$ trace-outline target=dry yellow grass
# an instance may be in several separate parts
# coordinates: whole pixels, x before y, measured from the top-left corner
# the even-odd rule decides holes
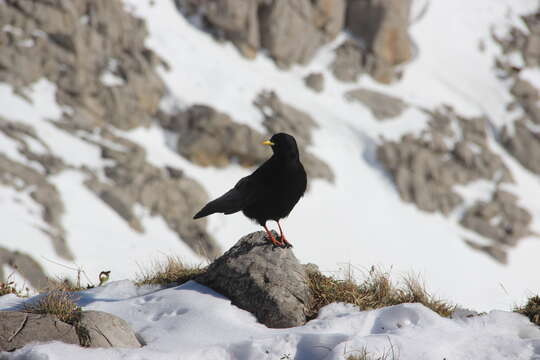
[[[12,281],[7,280],[9,281],[4,282],[0,282],[0,296],[6,295],[9,294],[14,294],[20,297],[22,297],[22,295],[20,291],[15,287],[15,283]]]
[[[76,303],[73,293],[59,289],[50,292],[41,297],[37,301],[28,303],[24,305],[23,311],[31,313],[42,314],[49,314],[57,316],[60,321],[73,324],[79,319],[81,312],[81,308]]]
[[[386,352],[379,356],[374,355],[368,352],[366,348],[362,349],[354,352],[355,353],[350,355],[345,359],[348,360],[398,360],[398,357],[391,351]]]
[[[454,306],[435,298],[427,292],[424,286],[415,277],[408,277],[399,286],[392,283],[389,274],[378,270],[372,269],[363,281],[357,281],[351,278],[347,280],[339,280],[333,277],[324,275],[317,271],[308,271],[309,284],[312,292],[312,301],[310,305],[310,318],[315,318],[321,307],[336,302],[341,302],[353,304],[363,310],[367,310],[405,303],[420,303],[441,315],[447,317],[451,315],[455,308]]]
[[[154,262],[150,270],[142,270],[138,276],[135,282],[137,286],[154,284],[161,285],[181,284],[193,279],[198,275],[204,272],[204,268],[200,266],[191,267],[184,264],[179,257],[173,256],[169,256],[164,263],[162,262]]]
[[[530,321],[540,327],[540,295],[536,295],[529,298],[526,304],[520,307],[517,307],[513,310],[528,317]]]

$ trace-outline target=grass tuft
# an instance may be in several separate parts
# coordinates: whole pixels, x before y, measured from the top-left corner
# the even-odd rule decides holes
[[[45,295],[35,302],[25,303],[23,311],[38,314],[48,314],[55,315],[61,321],[72,324],[76,323],[79,319],[82,311],[80,307],[75,303],[76,299],[73,293],[58,289],[52,291]]]
[[[5,282],[0,282],[0,296],[11,294],[13,294],[19,297],[24,297],[21,292],[16,287],[14,281],[9,281],[9,280]]]
[[[364,347],[360,350],[354,351],[353,350],[354,354],[348,355],[345,360],[399,360],[399,354],[394,347],[390,341],[390,347],[386,350],[380,355],[374,355],[368,351],[366,347]]]
[[[199,266],[191,267],[186,265],[176,256],[169,256],[165,263],[155,261],[150,270],[143,270],[138,276],[135,282],[136,286],[149,285],[169,285],[174,284],[179,285],[193,279],[205,271],[203,267]]]
[[[517,307],[513,310],[519,313],[528,317],[530,321],[540,327],[540,298],[539,294],[534,296],[530,297],[525,305],[520,307]]]
[[[405,279],[399,287],[393,284],[388,274],[372,268],[365,280],[358,282],[350,277],[346,280],[339,280],[333,277],[324,275],[317,271],[308,271],[309,284],[312,294],[309,318],[314,318],[322,307],[331,303],[340,302],[354,304],[362,310],[368,310],[405,303],[420,303],[444,317],[449,317],[456,307],[435,298],[427,292],[423,284],[417,279],[411,276]]]
[[[0,296],[12,294],[16,295],[18,297],[28,297],[30,294],[30,288],[23,286],[19,286],[12,280],[14,273],[13,271],[12,273],[8,275],[5,281],[0,281]]]

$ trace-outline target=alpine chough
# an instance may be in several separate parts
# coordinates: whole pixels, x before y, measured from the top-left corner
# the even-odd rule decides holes
[[[231,214],[240,211],[249,218],[254,220],[264,227],[269,239],[274,245],[290,247],[291,245],[284,236],[279,220],[288,216],[293,208],[306,191],[307,177],[303,166],[300,161],[298,147],[294,137],[285,133],[279,133],[272,136],[270,140],[264,141],[263,144],[271,146],[273,155],[250,175],[241,179],[233,188],[220,197],[210,202],[199,211],[193,218],[197,219],[215,213]],[[280,232],[280,240],[276,239],[265,225],[268,220],[273,220],[277,222]]]

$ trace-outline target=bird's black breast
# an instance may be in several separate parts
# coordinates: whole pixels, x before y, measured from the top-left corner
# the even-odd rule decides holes
[[[278,220],[282,218],[287,217],[296,204],[303,195],[306,189],[307,183],[307,177],[304,168],[298,159],[285,159],[273,158],[268,161],[267,165],[260,168],[261,171],[254,174],[260,186],[260,192],[262,195],[253,203],[242,210],[244,215],[255,220],[262,225],[268,220]]]

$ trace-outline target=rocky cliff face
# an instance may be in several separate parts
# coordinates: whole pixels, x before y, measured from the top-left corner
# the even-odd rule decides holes
[[[14,160],[0,153],[0,183],[19,191],[30,191],[31,198],[41,207],[42,219],[47,225],[43,230],[49,237],[57,255],[67,260],[75,260],[63,226],[64,205],[57,188],[48,178],[67,170],[79,172],[86,178],[86,185],[100,199],[116,212],[136,231],[145,232],[144,228],[134,211],[135,205],[148,209],[152,215],[162,217],[171,230],[198,253],[212,258],[220,253],[220,249],[205,228],[205,221],[196,223],[184,221],[209,199],[203,188],[186,174],[171,168],[157,168],[147,162],[145,150],[122,136],[120,131],[150,125],[166,90],[163,82],[156,71],[156,66],[166,66],[165,62],[144,45],[147,34],[144,22],[126,11],[121,1],[39,1],[9,1],[0,3],[0,81],[10,85],[24,97],[24,88],[44,77],[56,86],[56,101],[64,109],[61,118],[54,121],[54,125],[68,134],[98,148],[106,165],[96,168],[67,163],[62,158],[64,154],[55,154],[32,125],[23,124],[15,119],[0,119],[0,132],[18,144],[18,151],[24,162]],[[12,256],[1,256],[2,264],[18,267],[21,274],[29,274],[31,269],[26,262]],[[33,285],[42,284],[44,273],[29,277]],[[41,151],[36,151],[35,143],[39,144]]]
[[[359,0],[350,1],[340,0],[300,0],[296,1],[278,0],[259,0],[241,3],[231,0],[175,0],[176,4],[181,11],[217,38],[231,41],[245,57],[253,58],[264,49],[275,61],[278,66],[287,68],[296,63],[305,64],[311,60],[321,46],[335,39],[342,30],[348,30],[352,36],[349,41],[356,49],[349,52],[338,51],[334,65],[336,77],[343,81],[354,81],[355,77],[343,75],[348,72],[368,72],[375,80],[385,83],[393,82],[399,75],[396,67],[412,59],[412,41],[409,36],[408,29],[410,22],[411,1]]]
[[[202,17],[206,25],[206,29],[211,32],[217,37],[232,41],[243,55],[249,58],[254,58],[259,50],[266,49],[279,66],[288,67],[293,64],[298,63],[305,64],[311,59],[319,47],[336,37],[343,27],[346,4],[345,0],[337,0],[333,1],[323,0],[310,1],[306,0],[291,1],[283,0],[260,0],[245,2],[239,2],[232,0],[209,0],[205,1],[183,0],[177,0],[176,3],[180,10],[189,15],[198,15]]]
[[[85,188],[117,215],[135,232],[147,232],[140,210],[162,220],[173,233],[199,255],[213,259],[222,251],[206,227],[206,221],[190,222],[191,217],[210,197],[188,171],[151,162],[148,149],[132,140],[129,132],[142,127],[157,127],[179,155],[197,169],[224,168],[234,163],[250,169],[268,158],[268,150],[258,144],[275,132],[286,131],[297,138],[309,178],[338,183],[334,168],[313,150],[315,135],[321,128],[321,119],[274,88],[260,87],[248,97],[260,120],[258,129],[203,101],[170,107],[162,106],[169,90],[163,79],[170,65],[148,47],[146,23],[132,14],[121,0],[33,0],[0,1],[0,85],[10,86],[19,97],[30,100],[26,90],[42,78],[53,84],[61,115],[47,121],[59,131],[99,152],[100,164],[76,164],[50,146],[48,135],[17,115],[0,117],[0,136],[16,145],[16,154],[0,153],[0,185],[16,192],[27,194],[39,210],[40,230],[46,234],[56,254],[67,261],[76,260],[65,224],[66,205],[54,177],[73,171],[83,177]],[[540,124],[540,92],[526,71],[540,67],[540,16],[537,12],[523,18],[528,30],[513,28],[503,37],[495,37],[503,52],[496,62],[501,78],[511,83],[509,111],[519,113],[514,122],[497,127],[493,118],[464,116],[450,107],[423,108],[388,92],[350,86],[338,96],[367,110],[383,127],[413,108],[431,118],[423,132],[377,142],[377,159],[389,174],[401,199],[425,211],[451,216],[459,211],[458,224],[494,241],[487,246],[468,241],[473,248],[483,250],[505,263],[507,248],[532,233],[532,216],[520,203],[520,199],[503,187],[513,182],[513,173],[493,145],[495,139],[529,171],[540,174],[540,136],[536,125]],[[243,2],[228,0],[175,0],[181,15],[219,42],[230,41],[242,55],[250,59],[267,54],[284,72],[296,65],[309,64],[321,47],[334,41],[326,68],[301,78],[318,96],[325,96],[325,80],[354,83],[366,75],[383,84],[399,81],[407,63],[414,58],[414,42],[409,33],[412,1],[363,0],[313,1],[260,0]],[[17,269],[37,288],[45,281],[46,274],[32,255],[1,247],[0,252],[0,276],[4,265]],[[493,189],[488,199],[469,201],[459,188],[478,181],[488,182]],[[511,62],[514,54],[522,56],[522,65]]]
[[[492,151],[488,142],[489,138],[486,128],[487,118],[467,118],[457,115],[450,107],[429,113],[431,119],[426,130],[418,137],[408,134],[399,141],[385,141],[378,147],[377,157],[390,173],[402,200],[413,203],[422,210],[430,212],[439,212],[448,216],[458,207],[464,205],[465,200],[457,190],[458,185],[465,185],[479,180],[488,181],[495,190],[490,201],[479,201],[466,206],[460,221],[461,225],[495,242],[491,246],[476,249],[485,250],[490,256],[503,263],[507,261],[505,246],[515,246],[520,239],[532,234],[530,213],[516,203],[518,199],[515,195],[498,189],[500,185],[513,182],[512,174],[501,158]]]
[[[501,77],[505,78],[512,84],[511,91],[514,101],[508,105],[510,110],[521,110],[522,115],[516,118],[513,124],[502,128],[500,139],[502,143],[508,150],[524,166],[536,174],[540,174],[540,134],[536,128],[540,123],[540,93],[538,88],[531,83],[527,75],[529,71],[540,68],[540,11],[523,17],[528,33],[516,27],[511,28],[507,35],[503,37],[494,36],[501,47],[503,54],[497,61],[496,65],[501,73]],[[516,64],[512,61],[511,56],[520,56],[523,62]]]

